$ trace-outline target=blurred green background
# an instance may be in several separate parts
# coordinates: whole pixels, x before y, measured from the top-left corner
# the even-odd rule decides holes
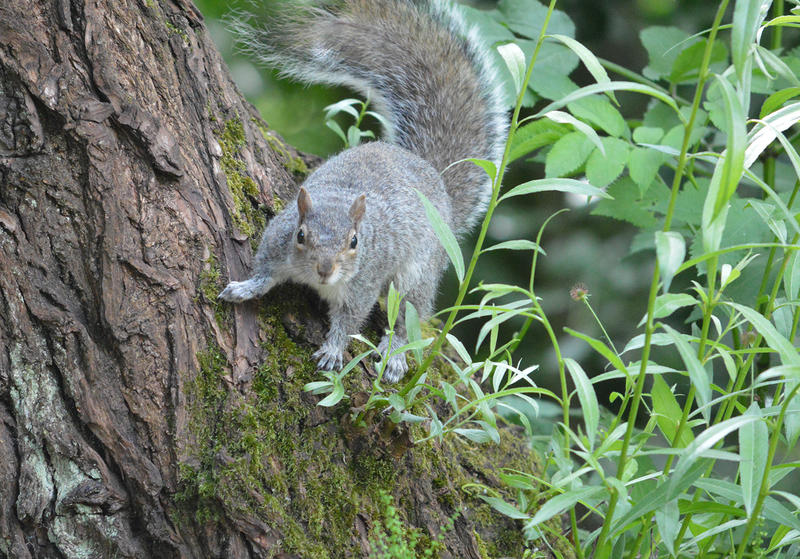
[[[628,254],[635,231],[630,224],[590,214],[590,210],[557,193],[548,193],[498,208],[490,229],[491,242],[517,238],[533,239],[545,219],[565,206],[571,210],[557,217],[548,227],[541,244],[548,256],[540,258],[535,289],[560,339],[564,355],[578,360],[591,376],[601,373],[603,364],[585,343],[561,333],[564,325],[596,337],[603,335],[586,307],[569,299],[569,288],[579,282],[588,286],[592,305],[619,349],[633,336],[637,324],[645,311],[653,259],[652,250]],[[248,8],[245,2],[219,2],[212,0],[196,0],[210,31],[241,90],[259,110],[267,123],[298,149],[325,157],[341,149],[341,141],[324,123],[323,107],[354,94],[344,89],[301,86],[278,78],[237,52],[222,18],[236,8]],[[692,34],[709,26],[718,2],[706,0],[560,0],[557,6],[576,24],[576,38],[598,56],[639,72],[648,60],[639,38],[639,31],[650,25],[675,25]],[[485,282],[527,283],[531,257],[515,251],[496,251],[484,256],[475,277]],[[518,354],[526,365],[541,364],[535,377],[538,384],[552,388],[558,386],[557,367],[552,348],[543,331],[534,325]],[[544,176],[540,162],[517,161],[506,176],[506,187]],[[645,109],[646,97],[618,94],[625,118],[640,118]],[[456,282],[453,274],[442,279],[438,308],[446,307],[454,298]],[[469,349],[478,333],[467,325],[455,330]],[[581,86],[592,82],[591,76],[580,67],[570,75]],[[491,9],[496,2],[469,2],[478,9]],[[472,242],[463,242],[465,255],[471,252]],[[615,389],[607,383],[599,388],[607,393]],[[608,398],[601,395],[600,401],[608,406]]]

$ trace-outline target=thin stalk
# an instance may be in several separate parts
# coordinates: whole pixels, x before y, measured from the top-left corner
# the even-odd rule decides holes
[[[686,126],[677,168],[673,181],[670,198],[664,224],[663,231],[669,231],[674,214],[675,205],[685,167],[687,163],[687,155],[691,136],[707,78],[712,48],[723,16],[730,0],[722,0],[716,14],[705,49],[692,104],[692,110]],[[627,464],[628,452],[639,405],[642,395],[654,328],[653,321],[655,302],[658,290],[660,274],[658,262],[656,261],[651,282],[645,330],[645,342],[643,347],[641,364],[629,412],[627,429],[623,440],[617,467],[617,472],[624,472]],[[610,552],[605,543],[619,498],[619,493],[613,490],[602,528],[596,543],[597,559],[607,559]]]
[[[758,498],[752,513],[749,518],[746,526],[745,531],[736,553],[735,559],[741,559],[745,549],[750,541],[750,538],[759,518],[765,499],[769,493],[769,477],[771,466],[773,462],[777,448],[785,415],[789,404],[795,396],[800,388],[800,384],[797,384],[787,395],[782,405],[780,414],[772,434],[765,469],[763,475]]]

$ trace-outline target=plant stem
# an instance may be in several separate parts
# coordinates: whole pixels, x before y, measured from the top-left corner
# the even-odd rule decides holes
[[[712,49],[720,23],[730,0],[722,0],[718,8],[704,52],[692,105],[690,117],[686,125],[677,167],[674,177],[663,229],[665,232],[670,230],[675,208],[676,199],[687,162],[687,155],[692,132],[708,75],[708,71]],[[642,353],[641,364],[628,416],[628,423],[617,465],[617,472],[624,472],[627,464],[629,447],[642,395],[654,329],[653,320],[656,296],[658,291],[660,272],[657,260],[653,272],[648,300],[647,317],[645,329],[645,340]],[[602,528],[596,543],[596,559],[607,559],[610,552],[610,546],[607,547],[605,541],[608,535],[620,493],[613,491],[611,497]]]

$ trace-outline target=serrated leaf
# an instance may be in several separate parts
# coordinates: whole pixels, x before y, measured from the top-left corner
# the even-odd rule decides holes
[[[644,196],[648,189],[652,185],[661,166],[665,161],[666,157],[662,153],[650,148],[640,147],[636,147],[631,150],[628,164],[630,177],[638,185],[640,195]]]
[[[569,127],[558,124],[551,119],[543,118],[529,123],[517,129],[514,135],[509,155],[509,162],[513,161],[532,152],[537,149],[554,143],[569,132]]]
[[[550,177],[559,177],[570,174],[578,170],[586,161],[593,148],[592,144],[586,136],[580,132],[572,132],[565,135],[555,142],[550,150],[547,154],[545,161],[545,176]]]
[[[604,147],[599,137],[592,127],[576,118],[570,114],[562,111],[552,111],[545,114],[544,117],[557,123],[568,124],[572,125],[576,130],[583,133],[595,146],[599,150],[604,153]]]
[[[421,192],[417,190],[417,194],[424,206],[429,221],[438,239],[444,248],[453,266],[459,282],[463,281],[465,270],[463,256],[455,236],[450,228],[444,221],[435,206]]]
[[[628,126],[620,112],[612,105],[608,98],[595,95],[594,96],[586,97],[569,104],[568,107],[571,113],[582,120],[592,123],[610,135],[616,137],[624,137],[628,136]]]
[[[681,234],[673,231],[665,232],[659,231],[655,233],[655,239],[656,253],[663,284],[663,291],[667,294],[674,274],[683,262],[686,252],[685,240]]]
[[[640,39],[649,56],[649,62],[642,72],[646,77],[652,79],[664,78],[670,74],[675,60],[682,50],[677,45],[688,38],[689,34],[676,27],[652,26],[646,28],[640,32]]]
[[[601,200],[592,211],[592,215],[601,215],[629,222],[643,229],[654,228],[658,223],[652,211],[648,210],[641,200],[639,194],[639,188],[629,177],[622,177],[608,187],[607,192],[612,198],[611,200]]]
[[[674,63],[669,76],[669,81],[673,83],[680,83],[697,80],[699,76],[699,72],[702,62],[707,42],[707,38],[701,41],[691,45],[681,51]],[[718,40],[713,43],[709,65],[710,69],[714,69],[714,67],[726,64],[728,52],[724,44]],[[723,70],[724,66],[718,68],[718,70]]]
[[[629,150],[628,143],[622,140],[615,138],[606,137],[602,139],[605,149],[605,155],[596,150],[589,156],[586,166],[586,175],[591,184],[598,187],[602,187],[606,186],[618,178],[624,169],[628,161],[629,155]]]

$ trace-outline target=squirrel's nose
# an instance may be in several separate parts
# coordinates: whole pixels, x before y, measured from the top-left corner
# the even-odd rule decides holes
[[[318,261],[316,266],[318,274],[324,279],[330,276],[333,270],[333,258],[323,258]]]

